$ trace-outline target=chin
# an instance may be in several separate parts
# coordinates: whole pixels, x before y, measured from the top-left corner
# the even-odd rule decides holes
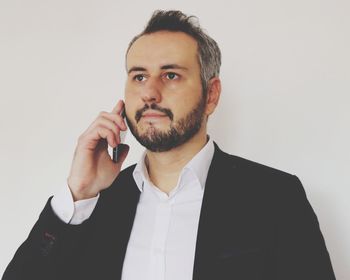
[[[141,134],[144,135],[156,133],[168,133],[166,132],[170,131],[170,127],[168,125],[164,125],[155,123],[150,123],[143,125],[139,127],[138,128],[138,132],[139,130]]]

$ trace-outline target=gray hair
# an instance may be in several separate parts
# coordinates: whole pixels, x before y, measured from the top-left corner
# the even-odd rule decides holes
[[[156,10],[147,24],[144,30],[138,35],[133,38],[129,44],[126,54],[128,54],[130,48],[137,39],[144,35],[154,33],[158,31],[184,32],[196,40],[198,47],[198,60],[200,67],[200,75],[203,95],[206,96],[207,93],[209,80],[219,76],[221,63],[221,53],[216,41],[206,34],[199,24],[198,19],[194,16],[188,16],[180,11],[174,10],[165,11],[163,10]]]

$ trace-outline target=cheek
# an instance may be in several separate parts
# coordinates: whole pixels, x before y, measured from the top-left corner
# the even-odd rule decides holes
[[[132,88],[134,87],[129,84],[127,82],[125,86],[124,95],[126,100],[129,99],[131,99],[135,94],[135,88]]]
[[[176,106],[172,106],[171,109],[173,113],[174,117],[174,122],[176,122],[184,118],[191,112],[192,112],[195,107],[197,107],[198,101],[199,100],[189,100],[185,98],[184,99],[174,104],[176,104]]]
[[[192,87],[188,87],[185,92],[182,93],[180,98],[177,98],[176,104],[174,101],[173,105],[175,103],[180,110],[184,111],[184,110],[188,111],[194,108],[199,102],[202,97],[202,93],[201,88],[194,86]]]
[[[129,117],[134,117],[136,110],[142,108],[143,106],[142,100],[138,97],[140,96],[137,90],[130,86],[126,86],[125,89],[124,93],[124,97],[125,107],[128,113]]]
[[[129,98],[130,99],[140,95],[141,87],[136,85],[136,84],[131,81],[127,80],[125,84],[125,87],[124,92],[125,98]]]

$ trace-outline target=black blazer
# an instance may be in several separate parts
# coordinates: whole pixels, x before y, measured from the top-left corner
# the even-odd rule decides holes
[[[199,224],[193,274],[193,279],[200,280],[228,279],[247,280],[330,280],[335,279],[329,256],[319,226],[316,216],[306,197],[303,187],[297,177],[223,152],[215,145],[215,152],[209,171],[205,188]],[[80,225],[70,225],[63,222],[53,213],[49,200],[25,242],[21,245],[3,275],[3,280],[22,280],[26,279],[45,280],[54,279],[105,280],[121,278],[122,267],[140,193],[132,177],[135,164],[121,172],[110,188],[103,191],[91,217]]]

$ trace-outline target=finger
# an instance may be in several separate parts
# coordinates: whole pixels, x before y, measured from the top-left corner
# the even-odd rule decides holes
[[[123,100],[119,100],[116,105],[112,110],[111,113],[120,115],[125,105]]]
[[[109,146],[113,148],[117,146],[118,144],[115,138],[115,136],[112,131],[108,129],[103,127],[99,127],[96,132],[100,137],[106,139],[109,145]]]
[[[117,125],[112,121],[105,118],[98,118],[100,119],[96,120],[96,125],[97,127],[100,126],[108,129],[112,131],[114,135],[115,140],[116,139],[118,145],[121,141],[120,134],[120,129],[118,125]]]
[[[102,117],[111,121],[118,125],[121,130],[126,130],[127,128],[125,121],[122,117],[121,115],[117,114],[110,113],[106,112],[101,112],[99,116],[100,117]]]
[[[96,128],[81,136],[80,139],[81,140],[86,143],[88,148],[91,149],[95,149],[97,145],[101,139],[106,139],[109,146],[113,147],[113,148],[117,146],[117,142],[115,138],[114,134],[111,130],[101,126]]]
[[[88,129],[87,132],[88,133],[93,130],[100,126],[107,128],[113,131],[116,140],[118,145],[121,141],[121,135],[120,137],[121,130],[123,131],[127,130],[127,129],[126,125],[120,115],[105,112],[101,112],[98,117],[91,125]]]
[[[94,131],[100,127],[103,127],[108,129],[112,131],[115,136],[116,139],[119,134],[120,134],[120,129],[118,125],[117,125],[112,121],[102,117],[99,117],[90,125],[85,134],[88,134]]]

